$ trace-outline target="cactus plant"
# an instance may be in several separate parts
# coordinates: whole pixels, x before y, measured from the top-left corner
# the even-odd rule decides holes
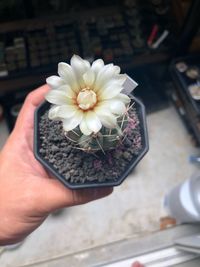
[[[124,86],[127,76],[120,73],[120,68],[112,64],[104,65],[103,60],[99,59],[93,62],[92,65],[78,56],[74,55],[71,60],[71,66],[65,63],[59,63],[58,68],[58,72],[59,76],[52,76],[46,79],[52,90],[45,96],[47,101],[53,104],[49,111],[49,119],[62,121],[65,135],[72,143],[74,148],[82,150],[86,152],[96,152],[100,150],[104,153],[107,151],[115,148],[122,143],[125,138],[130,119],[129,112],[132,108],[131,99],[124,91]],[[137,83],[133,85],[136,87]]]
[[[127,132],[127,130],[130,124],[130,119],[129,112],[132,108],[133,104],[129,106],[128,105],[127,110],[123,116],[119,116],[117,119],[117,127],[115,128],[110,129],[103,126],[99,132],[98,133],[94,133],[90,135],[85,135],[81,132],[79,127],[77,127],[73,130],[71,131],[65,132],[65,136],[73,143],[73,148],[82,150],[88,153],[93,153],[98,151],[102,151],[104,154],[109,150],[115,149],[117,147],[122,144],[125,139]]]

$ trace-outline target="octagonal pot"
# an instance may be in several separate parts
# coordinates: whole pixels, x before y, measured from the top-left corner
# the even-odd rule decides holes
[[[46,132],[46,138],[42,133],[46,131],[41,129],[42,119],[45,117],[50,107],[49,103],[45,101],[35,110],[34,125],[34,154],[36,158],[48,172],[69,188],[74,189],[97,187],[107,187],[120,185],[135,167],[147,152],[149,147],[148,142],[148,138],[146,122],[145,108],[141,101],[134,97],[133,98],[134,104],[139,124],[140,146],[136,154],[133,155],[129,153],[113,150],[106,155],[105,156],[102,152],[99,159],[99,155],[92,155],[82,151],[74,152],[74,148],[68,147],[63,148],[63,144],[58,143],[63,142],[62,139],[66,138],[63,134],[62,138],[58,133],[54,144],[50,136],[50,133]],[[66,157],[66,153],[62,154],[65,156],[65,165],[62,169],[68,168],[63,175],[62,171],[56,165],[57,161],[62,162],[62,156],[60,152],[62,150],[67,151],[71,149],[70,155]],[[77,161],[77,155],[80,156],[81,166],[76,167],[75,161]],[[88,176],[89,163],[92,167],[93,175]],[[43,153],[45,149],[49,151],[50,155],[49,157]],[[123,169],[116,174],[116,171],[119,166]],[[77,180],[77,172],[79,168],[79,180]],[[52,145],[51,147],[47,141],[48,137]],[[126,161],[124,157],[129,155],[129,159]],[[73,158],[72,152],[77,154]],[[93,161],[88,159],[94,156]],[[54,121],[49,121],[53,126]],[[110,177],[112,173],[115,176]],[[71,167],[68,166],[70,161]],[[99,161],[101,164],[102,160],[102,164],[98,165]],[[73,169],[74,175],[72,172]]]

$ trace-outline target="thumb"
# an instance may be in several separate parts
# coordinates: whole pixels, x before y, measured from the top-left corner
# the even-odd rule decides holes
[[[113,188],[109,187],[101,188],[96,188],[80,189],[72,190],[67,188],[57,180],[53,179],[44,179],[43,182],[43,190],[42,195],[40,200],[41,206],[42,207],[44,208],[46,212],[53,212],[53,211],[61,208],[68,207],[76,205],[84,204],[91,201],[107,196],[112,193],[113,189]]]
[[[143,267],[145,266],[139,263],[140,262],[136,262],[132,264],[131,267]]]

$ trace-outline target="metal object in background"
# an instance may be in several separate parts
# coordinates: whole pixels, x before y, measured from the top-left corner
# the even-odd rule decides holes
[[[185,237],[180,238],[175,241],[175,244],[177,248],[183,251],[193,252],[199,254],[200,256],[200,235],[198,234],[194,234],[196,235],[192,235]]]
[[[188,179],[184,182],[180,184],[175,187],[169,192],[166,195],[164,201],[164,205],[166,209],[167,209],[171,217],[175,218],[178,223],[199,222],[200,222],[200,173],[195,173],[192,177]]]
[[[173,246],[171,247],[158,250],[157,251],[142,255],[128,259],[109,264],[96,266],[99,267],[128,267],[130,266],[136,261],[140,262],[146,266],[144,267],[168,267],[173,266],[177,264],[181,264],[200,257],[198,254],[185,252],[182,251],[177,249]]]

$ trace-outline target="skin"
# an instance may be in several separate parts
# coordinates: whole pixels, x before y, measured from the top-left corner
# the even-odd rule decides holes
[[[48,85],[44,85],[28,95],[18,117],[15,127],[0,154],[0,241],[0,245],[4,245],[16,243],[22,240],[39,226],[50,214],[58,209],[86,203],[106,196],[112,192],[112,188],[89,189],[73,190],[68,189],[62,185],[59,181],[51,177],[34,157],[33,152],[33,121],[35,108],[43,101],[45,95],[49,89]]]
[[[136,262],[132,264],[131,267],[144,267],[144,265],[140,264],[142,263]]]

